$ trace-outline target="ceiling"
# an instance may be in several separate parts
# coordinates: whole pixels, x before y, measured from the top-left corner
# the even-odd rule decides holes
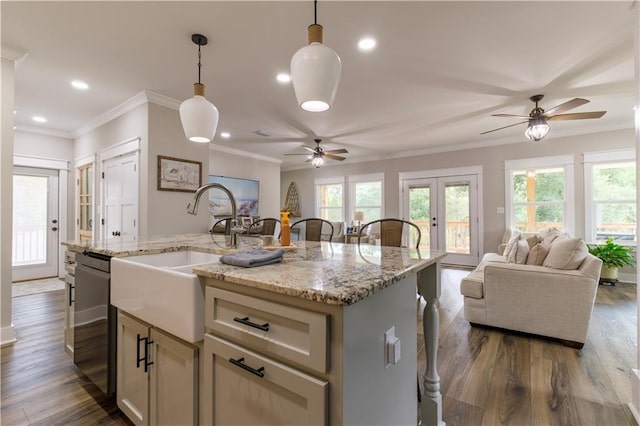
[[[209,44],[202,49],[202,82],[207,85],[207,98],[220,109],[218,132],[228,131],[232,138],[224,139],[216,135],[213,144],[260,154],[282,161],[282,170],[310,166],[303,157],[284,154],[305,152],[301,145],[313,146],[313,137],[322,137],[325,149],[348,148],[345,163],[507,143],[527,143],[524,124],[481,136],[481,132],[515,123],[518,119],[491,117],[494,113],[527,114],[534,107],[528,97],[540,93],[546,95],[540,106],[547,109],[578,96],[592,101],[570,112],[608,110],[602,119],[550,122],[552,130],[542,143],[551,143],[557,137],[633,127],[635,98],[632,2],[522,1],[449,1],[441,2],[319,1],[317,22],[324,26],[324,43],[341,55],[342,75],[333,107],[324,113],[305,112],[297,106],[292,87],[276,82],[276,73],[287,72],[292,54],[306,44],[307,26],[313,22],[313,1],[207,2],[1,2],[2,47],[29,52],[17,65],[15,103],[17,129],[39,129],[60,135],[77,136],[84,126],[144,90],[181,101],[192,96],[192,85],[197,79],[197,49],[190,37],[195,31],[209,37]],[[367,35],[377,39],[377,49],[364,54],[357,49],[358,38]],[[80,78],[91,85],[85,93],[71,88],[69,81]],[[33,123],[33,115],[46,116],[47,124]]]

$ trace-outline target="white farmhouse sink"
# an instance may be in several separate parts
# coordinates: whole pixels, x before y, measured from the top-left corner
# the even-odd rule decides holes
[[[213,262],[217,262],[220,256],[215,254],[192,251],[171,252],[111,259],[111,304],[150,324],[192,343],[202,340],[204,332],[204,287],[199,278],[191,272],[195,265]]]

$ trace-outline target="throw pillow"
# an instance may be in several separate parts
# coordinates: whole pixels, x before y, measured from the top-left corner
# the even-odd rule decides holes
[[[541,243],[539,243],[530,249],[527,259],[526,264],[531,265],[542,266],[546,257],[549,252],[549,247]]]
[[[548,254],[543,263],[543,266],[556,269],[571,270],[577,269],[586,257],[588,252],[586,245],[581,238],[557,238],[551,245]]]
[[[525,264],[529,250],[528,243],[524,240],[519,240],[514,244],[513,244],[509,252],[506,257],[508,263]]]
[[[520,232],[516,230],[511,231],[511,236],[507,244],[503,253],[504,257],[508,261],[511,251],[516,249],[516,247],[517,243],[521,236]],[[514,255],[515,257],[515,253],[514,251]]]
[[[558,237],[564,233],[559,229],[557,228],[547,228],[540,231],[539,235],[542,241],[545,245],[550,246],[553,241]]]
[[[541,242],[541,238],[536,234],[526,238],[526,242],[528,243],[529,250],[531,249],[537,244]]]

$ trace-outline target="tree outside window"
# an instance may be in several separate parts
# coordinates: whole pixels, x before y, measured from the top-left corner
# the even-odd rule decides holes
[[[512,199],[515,222],[515,228],[523,232],[535,232],[547,227],[565,228],[565,173],[563,168],[534,168],[525,170],[513,170],[513,178]]]
[[[594,164],[592,177],[593,181],[593,213],[595,229],[595,236],[597,240],[605,240],[612,236],[615,240],[637,241],[636,211],[636,168],[634,162],[620,162],[617,163]]]
[[[373,181],[371,182],[357,182],[353,183],[352,189],[354,196],[354,200],[353,211],[360,211],[364,213],[364,221],[369,222],[375,220],[380,219],[382,214],[382,181]]]
[[[343,221],[343,184],[319,184],[317,187],[318,213],[320,218],[330,221]]]

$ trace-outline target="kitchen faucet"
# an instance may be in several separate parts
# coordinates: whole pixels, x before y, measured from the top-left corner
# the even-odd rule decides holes
[[[210,183],[204,185],[197,189],[191,202],[187,206],[187,213],[194,215],[196,215],[200,198],[206,192],[210,189],[215,188],[222,190],[228,197],[231,203],[232,215],[232,220],[230,230],[230,238],[229,247],[237,248],[237,237],[235,228],[237,224],[237,206],[235,198],[229,189],[218,183]]]

